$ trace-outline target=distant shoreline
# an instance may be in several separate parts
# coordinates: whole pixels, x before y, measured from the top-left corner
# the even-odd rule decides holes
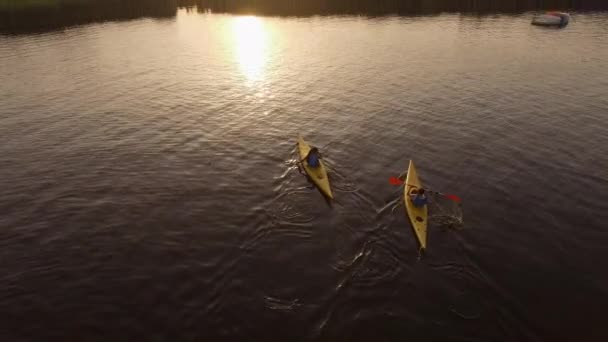
[[[164,3],[174,5],[178,7],[197,7],[214,11],[257,12],[262,15],[266,12],[297,11],[316,11],[320,14],[326,11],[341,11],[366,10],[371,12],[382,11],[395,11],[399,12],[422,11],[464,12],[477,11],[519,11],[523,12],[534,10],[608,10],[608,2],[601,0],[522,0],[517,1],[509,0],[351,0],[0,0],[0,10],[5,11],[9,10],[13,11],[39,9],[59,8],[69,6],[87,7],[92,6],[117,6],[124,5],[152,6]]]
[[[480,14],[499,13],[521,13],[544,10],[585,11],[595,11],[608,10],[608,1],[600,0],[523,0],[515,2],[511,0],[325,0],[0,0],[0,33],[7,34],[52,31],[72,26],[98,22],[128,20],[145,17],[154,18],[170,18],[175,16],[178,8],[192,8],[201,12],[279,16],[347,15],[381,16],[388,15],[429,15],[447,12],[454,13],[476,13]]]

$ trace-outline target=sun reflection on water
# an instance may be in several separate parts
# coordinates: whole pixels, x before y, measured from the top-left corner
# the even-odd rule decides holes
[[[242,16],[234,19],[232,25],[235,51],[235,55],[241,70],[248,80],[259,80],[263,78],[264,72],[268,57],[267,55],[268,33],[262,19],[252,16]]]

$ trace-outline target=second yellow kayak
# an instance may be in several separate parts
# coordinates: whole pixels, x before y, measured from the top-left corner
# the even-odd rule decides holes
[[[422,188],[422,184],[418,176],[417,171],[412,160],[410,160],[407,175],[406,182],[404,188],[404,199],[406,211],[409,219],[412,225],[413,229],[422,249],[426,249],[427,241],[427,229],[428,209],[426,205],[420,208],[415,207],[412,201],[411,196],[412,194],[416,194],[418,189]]]
[[[324,195],[328,197],[329,199],[333,199],[333,195],[331,189],[326,169],[322,160],[320,160],[320,166],[316,168],[313,168],[309,166],[306,160],[302,160],[302,165],[305,171],[309,177]],[[304,159],[308,154],[311,148],[304,140],[302,136],[298,136],[298,148],[300,160]]]

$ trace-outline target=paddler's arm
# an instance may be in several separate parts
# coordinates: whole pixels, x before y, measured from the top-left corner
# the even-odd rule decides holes
[[[307,153],[308,154],[297,163],[301,163],[305,161],[305,159],[306,161],[308,157],[310,153],[311,152]]]

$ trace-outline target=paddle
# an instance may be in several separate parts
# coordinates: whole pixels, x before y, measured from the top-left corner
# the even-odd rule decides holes
[[[458,196],[451,194],[446,194],[439,192],[426,189],[426,191],[438,194],[456,202],[460,204],[461,200]],[[393,176],[389,178],[389,183],[396,186],[404,184],[404,181],[401,179],[403,175],[399,176],[401,177],[395,177]]]

